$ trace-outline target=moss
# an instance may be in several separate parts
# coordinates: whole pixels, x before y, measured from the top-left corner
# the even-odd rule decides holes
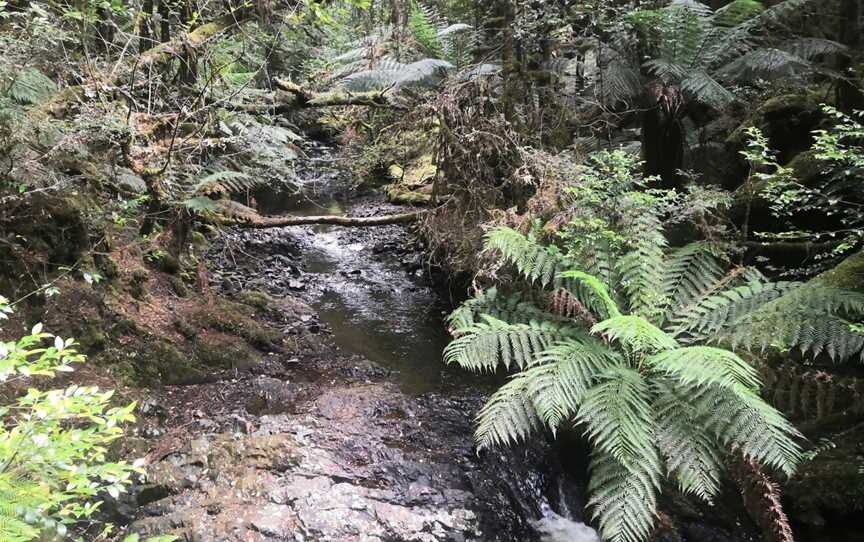
[[[133,271],[130,282],[130,290],[132,297],[138,300],[144,300],[146,297],[146,291],[145,284],[148,279],[147,271],[139,270]]]
[[[195,361],[206,368],[221,369],[247,370],[260,363],[260,355],[243,340],[238,338],[224,335],[212,335],[195,343],[194,353]]]
[[[238,295],[238,301],[247,305],[264,310],[271,306],[274,301],[272,297],[263,291],[253,290],[245,291]]]
[[[106,278],[111,279],[117,278],[119,274],[117,263],[112,259],[110,255],[97,253],[93,255],[94,262],[97,268]]]
[[[170,278],[170,283],[174,292],[180,297],[186,297],[189,295],[189,291],[182,277],[174,276]]]
[[[402,185],[391,185],[387,190],[387,197],[388,201],[395,204],[414,205],[426,205],[432,201],[432,194],[418,190],[411,190]]]
[[[804,185],[810,187],[814,187],[823,177],[824,166],[822,161],[816,157],[817,151],[811,149],[798,154],[789,162],[788,167],[792,168],[795,178]]]
[[[204,234],[198,231],[193,231],[190,236],[190,241],[196,250],[206,250],[209,246],[210,243]]]
[[[747,117],[726,139],[726,144],[735,148],[743,148],[747,143],[747,129],[751,127],[759,128],[768,138],[772,148],[779,150],[781,163],[786,163],[794,156],[810,147],[812,140],[811,132],[817,127],[823,118],[820,104],[822,100],[821,95],[814,92],[805,92],[778,96],[768,99]]]
[[[864,250],[850,256],[834,268],[821,274],[812,280],[816,282],[837,288],[851,290],[860,292],[864,292]]]
[[[165,253],[161,255],[158,259],[158,266],[160,270],[166,273],[171,274],[175,274],[179,272],[181,268],[181,264],[178,258],[170,254]]]
[[[391,177],[403,184],[414,186],[428,184],[437,175],[437,167],[431,154],[423,154],[403,167],[397,164],[390,165],[389,172]]]
[[[101,350],[105,348],[108,338],[104,328],[104,323],[100,321],[96,322],[88,321],[83,324],[82,329],[78,332],[77,340],[86,352],[92,352]]]
[[[253,310],[248,306],[242,304],[222,300],[211,306],[204,307],[194,312],[190,318],[190,322],[199,327],[229,333],[235,334],[246,339],[253,345],[264,348],[268,348],[281,342],[282,336],[281,332],[264,326],[255,321],[252,317]]]
[[[101,357],[102,364],[110,366],[137,385],[146,386],[151,386],[163,384],[185,384],[198,383],[204,381],[209,373],[195,366],[191,358],[183,354],[167,341],[161,340],[151,341],[144,344],[139,344],[133,347],[128,351],[112,351]]]

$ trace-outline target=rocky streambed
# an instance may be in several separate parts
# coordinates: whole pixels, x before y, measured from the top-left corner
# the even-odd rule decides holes
[[[515,451],[475,454],[470,420],[491,388],[489,384],[441,366],[441,350],[446,342],[442,314],[448,307],[423,264],[421,249],[405,226],[389,226],[380,228],[296,227],[257,231],[227,231],[213,245],[210,256],[212,286],[223,294],[258,304],[260,319],[283,330],[284,342],[248,372],[222,372],[206,383],[161,388],[144,401],[140,409],[150,450],[147,479],[116,512],[132,531],[145,535],[174,533],[189,541],[320,540],[348,541],[423,540],[598,540],[594,531],[578,522],[583,503],[555,450],[542,441]],[[333,197],[345,177],[328,148],[310,148],[310,171],[317,172],[300,199],[260,195],[259,207],[271,212],[367,215],[388,213],[394,209],[372,197],[340,202]]]

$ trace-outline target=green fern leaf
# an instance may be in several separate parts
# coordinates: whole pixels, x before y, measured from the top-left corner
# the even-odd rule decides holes
[[[721,473],[725,469],[715,441],[702,427],[701,412],[694,404],[693,397],[703,394],[703,390],[682,387],[676,382],[665,379],[659,379],[654,382],[655,389],[655,401],[652,407],[656,414],[657,426],[657,446],[665,460],[669,474],[677,481],[682,492],[692,494],[708,502],[719,493]]]
[[[554,322],[544,321],[533,321],[527,324],[511,324],[484,314],[483,321],[463,329],[460,335],[448,344],[444,352],[445,363],[454,363],[472,371],[493,371],[501,365],[508,369],[514,366],[521,369],[532,365],[539,354],[555,341],[578,333],[576,330],[558,325]]]
[[[678,343],[672,337],[643,318],[632,315],[624,315],[607,319],[593,326],[591,330],[591,334],[600,334],[610,340],[619,342],[626,348],[633,352],[658,352],[678,348]]]
[[[673,376],[680,382],[689,386],[703,386],[710,385],[729,388],[737,386],[743,386],[757,391],[761,385],[758,374],[754,368],[735,354],[727,350],[703,346],[694,346],[674,349],[658,353],[645,359],[645,364],[655,370]]]

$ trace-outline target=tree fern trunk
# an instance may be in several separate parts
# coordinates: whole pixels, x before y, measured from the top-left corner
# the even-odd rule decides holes
[[[677,188],[680,183],[678,172],[682,167],[683,163],[684,136],[680,118],[683,107],[683,99],[678,89],[658,81],[654,81],[648,84],[646,98],[647,106],[642,118],[642,147],[646,175],[656,175],[660,177],[664,188]]]

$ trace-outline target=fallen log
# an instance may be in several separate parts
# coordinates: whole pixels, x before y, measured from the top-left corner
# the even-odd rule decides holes
[[[304,216],[271,216],[261,215],[253,209],[237,202],[226,200],[219,200],[216,205],[222,218],[220,222],[225,225],[234,225],[245,228],[258,229],[304,225],[336,225],[350,227],[361,227],[378,226],[414,222],[427,211],[423,210],[389,215],[366,217],[352,217],[336,215]]]
[[[273,81],[277,88],[291,94],[295,97],[297,107],[315,107],[348,106],[353,105],[375,107],[401,108],[390,100],[387,94],[388,89],[377,91],[371,91],[355,93],[342,89],[319,93],[309,91],[290,81],[277,78]]]
[[[353,217],[334,215],[308,216],[260,216],[257,220],[237,222],[239,226],[258,229],[265,228],[304,225],[337,225],[351,227],[378,226],[413,222],[426,211],[413,212],[389,215],[366,217]]]
[[[142,53],[138,58],[138,64],[145,66],[172,56],[178,55],[186,48],[197,49],[215,36],[233,27],[242,23],[253,15],[254,11],[250,9],[237,9],[225,15],[214,21],[204,24],[189,33],[182,32],[167,42],[161,43]]]

